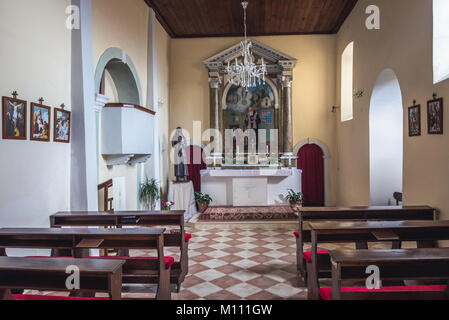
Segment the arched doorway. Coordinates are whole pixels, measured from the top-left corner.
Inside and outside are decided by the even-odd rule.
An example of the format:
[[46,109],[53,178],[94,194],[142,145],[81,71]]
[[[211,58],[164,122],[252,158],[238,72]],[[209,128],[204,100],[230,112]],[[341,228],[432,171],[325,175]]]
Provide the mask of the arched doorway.
[[392,205],[396,203],[392,196],[396,192],[402,192],[403,187],[403,111],[402,96],[399,82],[393,70],[389,69],[385,69],[379,75],[372,93],[370,105],[370,199],[371,205],[383,206],[388,205]]
[[298,160],[297,167],[303,171],[302,176],[302,187],[304,206],[310,207],[311,206],[325,206],[325,193],[324,170],[324,154],[322,149],[317,144],[306,144],[299,149],[298,154]]
[[111,95],[117,99],[114,102],[126,103],[139,105],[143,105],[140,80],[131,58],[120,48],[109,48],[101,56],[98,63],[95,74],[95,83],[96,93],[104,94],[107,83],[106,78],[108,77],[114,85],[110,86],[112,90]]
[[208,167],[204,161],[204,152],[202,148],[198,146],[192,145],[187,148],[187,158],[189,162],[188,165],[188,174],[189,172],[188,180],[193,182],[195,192],[201,192],[201,176],[200,171],[205,169]]

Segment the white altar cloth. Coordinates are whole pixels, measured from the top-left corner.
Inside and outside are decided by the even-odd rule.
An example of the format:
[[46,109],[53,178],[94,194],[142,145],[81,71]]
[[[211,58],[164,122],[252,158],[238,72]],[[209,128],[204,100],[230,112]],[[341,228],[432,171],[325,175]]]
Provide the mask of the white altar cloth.
[[220,177],[288,177],[293,175],[292,169],[273,169],[251,170],[246,170],[242,169],[238,170],[234,169],[228,169],[224,170],[201,170],[201,176]]
[[172,210],[184,210],[185,212],[184,218],[186,222],[190,220],[196,213],[197,215],[197,210],[195,201],[194,188],[192,182],[180,183],[175,183],[171,181],[169,185],[168,197],[168,201],[175,203]]
[[285,196],[290,188],[297,192],[302,191],[301,180],[302,171],[298,169],[293,169],[283,168],[283,169],[241,170],[236,169],[216,170],[201,170],[202,188],[202,192],[210,195],[213,200],[211,206],[256,206],[279,205],[288,204],[285,198]]

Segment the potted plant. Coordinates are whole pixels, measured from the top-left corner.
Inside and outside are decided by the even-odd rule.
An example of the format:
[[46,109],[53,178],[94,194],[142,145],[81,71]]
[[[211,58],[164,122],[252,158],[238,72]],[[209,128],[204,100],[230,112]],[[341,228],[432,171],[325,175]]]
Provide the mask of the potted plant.
[[158,183],[156,179],[150,179],[150,181],[147,177],[145,181],[141,186],[140,193],[140,200],[142,204],[144,210],[151,210],[151,211],[155,210],[156,204],[157,202],[160,198],[160,188]]
[[200,192],[195,192],[195,200],[197,204],[199,212],[202,213],[204,213],[207,209],[212,199],[208,194],[204,194]]
[[163,211],[171,211],[172,207],[173,205],[174,207],[174,202],[166,201],[168,202],[164,201],[161,203],[161,207]]
[[291,189],[289,190],[287,195],[286,198],[290,203],[292,205],[294,205],[301,206],[303,202],[303,194],[300,192],[295,192],[295,191]]

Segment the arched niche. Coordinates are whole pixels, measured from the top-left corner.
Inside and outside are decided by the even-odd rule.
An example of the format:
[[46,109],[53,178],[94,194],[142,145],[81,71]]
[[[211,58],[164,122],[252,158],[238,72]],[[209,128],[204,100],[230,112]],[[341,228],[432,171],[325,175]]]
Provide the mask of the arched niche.
[[403,106],[401,88],[397,77],[394,71],[390,69],[385,69],[379,75],[371,95],[369,120],[370,124],[370,197],[371,205],[375,205],[382,206],[394,204],[393,195],[394,192],[402,192],[403,187]]
[[120,48],[109,48],[103,53],[98,62],[95,74],[95,87],[96,93],[99,93],[105,71],[106,69],[111,76],[117,91],[119,101],[116,102],[133,104],[138,105],[142,105],[142,92],[140,80],[138,76],[137,71],[130,57]]
[[332,203],[331,188],[331,154],[329,149],[327,145],[323,142],[317,139],[308,138],[301,141],[294,147],[293,152],[294,156],[298,154],[301,148],[309,144],[314,144],[321,148],[323,153],[324,169],[324,175],[325,197],[325,206],[329,206],[333,205]]

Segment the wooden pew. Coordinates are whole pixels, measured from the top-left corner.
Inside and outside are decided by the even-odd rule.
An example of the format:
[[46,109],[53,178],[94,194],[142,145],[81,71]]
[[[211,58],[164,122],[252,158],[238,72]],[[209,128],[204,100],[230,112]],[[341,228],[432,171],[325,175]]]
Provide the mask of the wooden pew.
[[158,288],[156,296],[157,300],[171,300],[170,279],[170,270],[174,260],[164,255],[164,228],[152,229],[143,228],[139,229],[93,229],[77,228],[73,229],[49,228],[6,228],[0,230],[0,255],[6,256],[5,248],[47,249],[70,250],[72,257],[83,258],[87,249],[107,249],[111,248],[124,249],[157,250],[157,258],[127,258],[123,268],[122,283],[142,283],[144,279],[150,283],[158,283]]
[[[184,211],[156,212],[131,211],[125,212],[60,212],[50,216],[50,225],[52,228],[71,227],[114,227],[121,228],[125,226],[145,227],[160,226],[173,226],[179,228],[179,232],[164,234],[164,247],[176,247],[180,249],[180,261],[176,261],[171,269],[171,283],[176,285],[179,293],[181,285],[188,273],[188,242],[192,235],[185,233],[184,216]],[[118,254],[121,256],[129,256],[129,250],[123,250]]]
[[[0,259],[0,300],[15,300],[11,293],[11,289],[22,289],[46,291],[68,291],[66,284],[66,280],[69,275],[66,273],[67,267],[72,266],[78,267],[80,274],[80,289],[71,292],[81,292],[94,293],[101,292],[108,293],[111,300],[120,300],[122,287],[122,267],[125,263],[125,260],[115,260],[73,259],[31,258],[15,258],[2,256]],[[45,299],[45,297],[39,296],[29,296],[28,298],[38,298]],[[15,297],[19,299],[24,298],[24,296],[19,297]]]
[[372,242],[410,241],[417,242],[418,248],[433,248],[437,246],[436,242],[439,240],[449,240],[449,221],[368,221],[364,222],[310,222],[312,246],[310,261],[307,265],[308,279],[309,299],[318,300],[319,278],[330,278],[330,274],[331,268],[329,255],[325,252],[319,255],[318,248],[319,244],[324,243],[348,243],[361,242],[365,243]]
[[[444,300],[449,299],[448,281],[449,277],[449,249],[410,249],[406,250],[340,250],[330,251],[332,266],[332,288],[320,288],[320,296],[326,300]],[[342,280],[353,280],[365,282],[368,276],[366,270],[368,266],[376,266],[380,269],[380,281],[393,280],[442,280],[443,285],[423,286],[382,287],[378,290],[369,290],[365,287],[350,287],[342,288]]]
[[[298,207],[299,223],[299,230],[302,230],[301,235],[299,232],[295,232],[297,247],[297,267],[299,272],[307,282],[307,275],[306,262],[304,259],[304,244],[311,242],[310,233],[310,229],[307,222],[348,221],[393,221],[397,220],[401,221],[412,220],[436,220],[436,210],[428,206],[417,206],[373,207]],[[402,244],[395,242],[393,248],[399,249]],[[365,247],[365,243],[357,243],[359,248]]]

